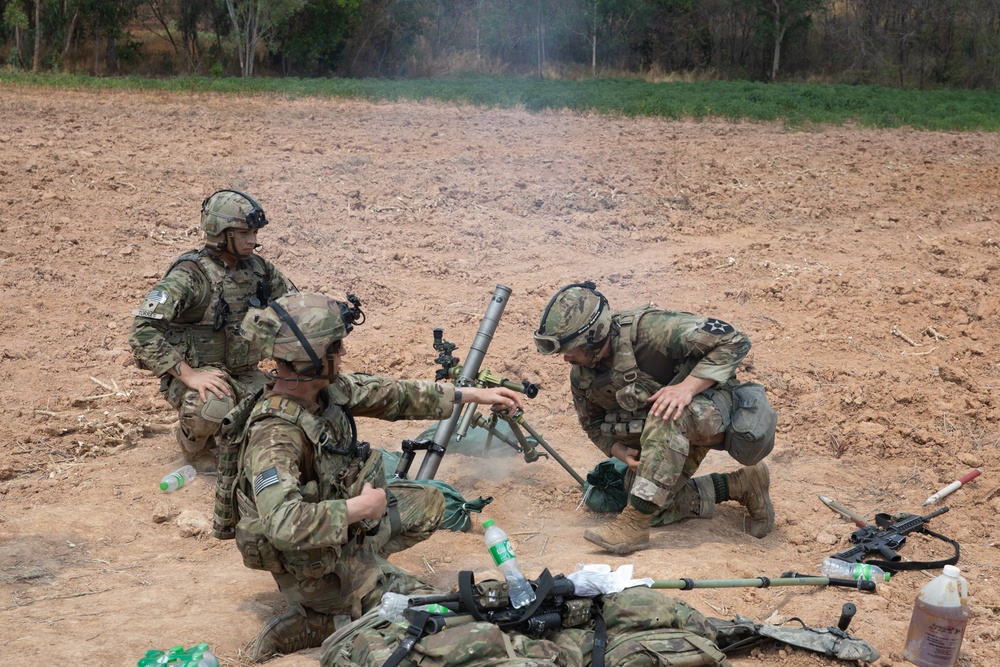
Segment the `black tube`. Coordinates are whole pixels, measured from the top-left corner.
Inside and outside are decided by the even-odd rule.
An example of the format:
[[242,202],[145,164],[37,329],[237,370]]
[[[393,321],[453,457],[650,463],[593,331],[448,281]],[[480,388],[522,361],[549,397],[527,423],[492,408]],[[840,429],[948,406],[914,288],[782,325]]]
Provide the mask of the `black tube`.
[[845,603],[842,608],[842,612],[837,625],[840,630],[846,631],[854,616],[857,610],[855,605],[852,603]]

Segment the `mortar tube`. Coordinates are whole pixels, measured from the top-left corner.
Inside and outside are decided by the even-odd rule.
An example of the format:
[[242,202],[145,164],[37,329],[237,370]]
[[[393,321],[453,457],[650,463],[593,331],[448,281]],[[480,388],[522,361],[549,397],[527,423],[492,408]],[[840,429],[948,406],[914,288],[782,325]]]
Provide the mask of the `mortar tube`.
[[[473,386],[481,365],[504,310],[512,290],[508,287],[498,284],[495,288],[486,311],[456,383],[458,387]],[[461,415],[462,405],[455,405],[450,419],[440,421],[433,440],[440,451],[428,450],[415,477],[416,480],[430,480],[434,478],[456,425]]]

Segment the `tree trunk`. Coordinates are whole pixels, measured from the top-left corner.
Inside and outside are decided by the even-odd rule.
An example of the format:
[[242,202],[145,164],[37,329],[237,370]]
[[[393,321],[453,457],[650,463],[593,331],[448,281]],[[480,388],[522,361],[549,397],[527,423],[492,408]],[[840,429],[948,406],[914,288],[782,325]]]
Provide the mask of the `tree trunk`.
[[774,8],[774,24],[775,38],[772,62],[771,81],[776,81],[779,72],[781,43],[783,35],[781,8],[781,0],[772,0],[772,4]]
[[36,72],[40,69],[41,47],[41,36],[42,32],[41,17],[41,8],[42,0],[35,0],[35,38],[32,71]]
[[23,36],[21,28],[15,25],[15,52],[17,56],[17,66],[21,66],[22,62],[23,46]]
[[80,12],[78,8],[74,14],[73,18],[71,20],[65,36],[62,51],[62,59],[64,63],[68,55],[73,39]]
[[596,80],[596,56],[597,34],[597,28],[598,22],[597,18],[598,4],[598,0],[593,0],[592,7],[592,25],[591,48],[591,54],[592,78]]

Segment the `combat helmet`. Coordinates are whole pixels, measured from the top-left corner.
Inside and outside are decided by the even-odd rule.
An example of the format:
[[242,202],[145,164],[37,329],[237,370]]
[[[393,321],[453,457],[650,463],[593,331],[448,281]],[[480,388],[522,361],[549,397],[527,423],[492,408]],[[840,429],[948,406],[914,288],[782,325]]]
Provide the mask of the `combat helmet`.
[[539,328],[533,335],[537,351],[545,356],[585,346],[588,351],[600,350],[611,331],[612,323],[612,315],[607,299],[600,293],[596,291],[596,285],[590,281],[563,286],[552,298],[542,314]]
[[252,197],[240,191],[228,189],[224,189],[216,192],[205,199],[202,204],[200,228],[210,237],[217,237],[222,235],[225,230],[231,228],[257,230],[268,224],[266,217],[262,208]]
[[322,372],[322,356],[339,352],[338,343],[353,329],[353,325],[363,323],[364,315],[360,308],[360,301],[353,295],[348,295],[349,305],[321,294],[300,292],[286,295],[270,302],[266,307],[249,310],[242,323],[242,335],[265,357],[285,362],[302,375],[319,376]]

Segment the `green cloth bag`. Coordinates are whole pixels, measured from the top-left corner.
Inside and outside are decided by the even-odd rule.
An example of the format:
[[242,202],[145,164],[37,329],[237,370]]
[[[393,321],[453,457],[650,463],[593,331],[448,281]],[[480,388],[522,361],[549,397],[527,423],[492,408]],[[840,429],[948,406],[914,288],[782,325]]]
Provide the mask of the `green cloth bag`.
[[[445,482],[437,480],[407,480],[412,482],[434,487],[441,491],[444,496],[446,504],[445,513],[440,527],[446,530],[458,532],[467,532],[472,524],[470,513],[481,513],[485,506],[493,501],[492,497],[484,498],[480,496],[477,500],[471,501],[466,500],[453,486]],[[381,450],[385,472],[390,484],[401,457],[401,453]]]
[[625,479],[628,468],[627,464],[620,460],[612,457],[600,462],[587,474],[584,489],[583,501],[590,509],[600,512],[611,512],[618,513],[624,510],[628,502],[628,493],[625,487]]

